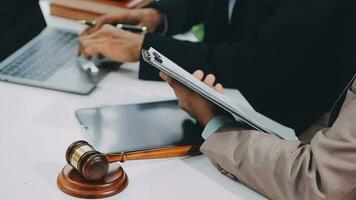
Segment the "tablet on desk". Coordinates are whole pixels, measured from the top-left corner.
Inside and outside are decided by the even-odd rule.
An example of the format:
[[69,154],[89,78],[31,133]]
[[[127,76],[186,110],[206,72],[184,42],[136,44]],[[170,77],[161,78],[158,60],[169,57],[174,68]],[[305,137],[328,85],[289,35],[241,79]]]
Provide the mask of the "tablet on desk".
[[203,143],[202,135],[203,127],[187,114],[179,108],[177,101],[166,101],[160,102],[125,105],[105,106],[101,107],[81,109],[76,111],[76,116],[88,135],[92,143],[98,151],[107,153],[110,152],[123,152],[148,149],[156,148],[175,145],[194,145]]

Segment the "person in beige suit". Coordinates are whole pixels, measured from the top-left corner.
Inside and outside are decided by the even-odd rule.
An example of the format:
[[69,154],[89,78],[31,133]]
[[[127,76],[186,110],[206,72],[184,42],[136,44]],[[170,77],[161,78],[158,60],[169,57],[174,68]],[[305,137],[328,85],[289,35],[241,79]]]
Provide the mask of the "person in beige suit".
[[[281,139],[277,136],[243,128],[233,120],[222,120],[216,107],[200,96],[180,84],[161,72],[160,76],[172,86],[179,100],[180,106],[196,119],[208,128],[214,121],[220,121],[221,126],[214,130],[212,134],[205,135],[206,140],[201,147],[201,150],[222,173],[251,187],[271,199],[282,200],[356,200],[356,85],[355,76],[345,91],[347,98],[340,98],[331,115],[327,114],[317,123],[307,131],[308,138],[303,138],[299,140],[289,141]],[[223,92],[222,84],[215,84],[215,75],[209,75],[205,77],[203,71],[195,71],[194,76],[219,92]],[[342,105],[338,110],[338,104]]]

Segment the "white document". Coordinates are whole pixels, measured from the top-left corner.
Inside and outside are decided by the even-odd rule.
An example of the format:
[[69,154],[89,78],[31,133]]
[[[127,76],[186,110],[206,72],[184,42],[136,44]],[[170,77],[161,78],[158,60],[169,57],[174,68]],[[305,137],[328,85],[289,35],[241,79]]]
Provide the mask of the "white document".
[[240,104],[248,109],[254,110],[254,109],[247,100],[241,93],[240,91],[236,89],[232,89],[224,88],[224,95],[231,99],[239,104]]
[[213,89],[206,85],[191,74],[164,56],[152,47],[148,51],[144,50],[142,51],[144,60],[153,66],[164,72],[187,87],[198,93],[216,105],[220,107],[233,115],[237,120],[241,120],[245,123],[256,129],[267,133],[271,133],[285,139],[296,139],[294,130],[288,127],[282,125],[255,111],[248,103],[241,101],[241,103],[237,100],[233,100],[226,96],[222,94],[217,92]]

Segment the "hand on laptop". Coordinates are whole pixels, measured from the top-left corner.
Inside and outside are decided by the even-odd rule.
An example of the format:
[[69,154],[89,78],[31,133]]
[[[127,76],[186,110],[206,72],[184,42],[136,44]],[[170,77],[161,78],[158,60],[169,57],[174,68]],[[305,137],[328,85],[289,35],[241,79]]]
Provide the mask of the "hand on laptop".
[[89,28],[80,34],[80,48],[78,54],[78,56],[82,55],[88,58],[97,53],[101,58],[103,56],[119,62],[133,62],[138,61],[140,57],[140,53],[144,37],[143,35],[135,34],[125,31],[120,30],[111,25],[119,23],[140,25],[148,27],[148,31],[153,32],[163,20],[162,13],[155,9],[148,8],[144,9],[123,9],[121,13],[101,16],[96,22],[95,27]]
[[[194,118],[200,122],[204,126],[214,117],[218,114],[219,110],[216,106],[206,99],[193,91],[189,89],[162,72],[160,72],[161,78],[167,82],[173,89],[178,99],[179,105],[185,111]],[[196,78],[202,81],[207,85],[213,88],[218,92],[223,93],[224,87],[219,83],[215,83],[216,79],[214,75],[210,74],[205,77],[204,72],[200,70],[196,70],[193,74]]]
[[97,31],[87,35],[80,36],[79,40],[80,44],[79,55],[83,55],[84,57],[89,58],[94,55],[100,55],[113,60],[120,62],[134,62],[140,60],[140,53],[144,38],[144,35],[140,34],[137,34],[122,30],[111,25],[106,24]]

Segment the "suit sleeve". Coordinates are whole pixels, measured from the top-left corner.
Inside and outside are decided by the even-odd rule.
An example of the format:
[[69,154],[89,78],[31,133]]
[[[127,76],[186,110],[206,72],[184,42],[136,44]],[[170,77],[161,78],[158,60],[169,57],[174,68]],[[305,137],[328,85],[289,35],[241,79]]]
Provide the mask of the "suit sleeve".
[[[309,70],[314,61],[319,60],[326,60],[324,50],[330,48],[330,39],[324,39],[325,33],[320,24],[330,12],[339,5],[330,4],[331,0],[327,1],[321,0],[313,0],[309,1],[291,1],[285,4],[260,30],[258,39],[254,42],[248,43],[209,43],[209,44],[181,41],[154,34],[147,34],[144,41],[143,48],[153,47],[190,72],[200,68],[208,72],[214,73],[224,85],[236,87],[236,86],[247,87],[259,78],[264,81],[263,77],[274,77],[275,83],[279,83],[285,76],[275,77],[276,72],[283,74],[292,72]],[[173,1],[180,2],[178,7],[166,6],[167,10],[177,10],[166,13],[179,16],[170,19],[172,24],[169,28],[183,30],[189,28],[195,23],[189,19],[200,19],[201,15],[199,10],[205,10],[197,8],[198,4],[194,6],[188,6],[189,10],[183,11],[188,3],[185,1]],[[155,80],[157,71],[141,62],[140,78],[145,79],[151,79]]]
[[[224,85],[229,86],[242,88],[247,87],[253,82],[257,80],[265,81],[265,77],[274,77],[273,83],[280,83],[281,79],[288,80],[285,76],[293,72],[309,70],[317,61],[324,60],[326,53],[322,49],[328,49],[332,44],[325,43],[330,39],[323,38],[326,30],[321,30],[320,23],[324,18],[335,6],[328,3],[332,0],[325,1],[321,0],[301,1],[291,1],[283,6],[261,29],[257,41],[253,43],[209,43],[209,44],[181,41],[154,34],[147,34],[144,41],[143,48],[153,47],[190,72],[192,72],[197,69],[202,69],[210,73],[214,73]],[[170,7],[168,2],[162,1],[161,4],[167,4],[166,8],[168,16],[173,13],[171,18],[172,22],[169,28],[182,30],[190,28],[196,21],[189,22],[189,19],[201,19],[202,16],[194,16],[198,7],[198,3],[193,10],[185,1],[173,1],[180,6],[174,7]],[[141,62],[141,68],[139,76],[142,79],[157,80],[157,71],[148,66],[143,62]],[[278,77],[274,76],[277,72],[283,75]],[[183,11],[187,6],[188,10]]]
[[185,32],[189,30],[192,26],[198,24],[202,22],[205,15],[205,8],[207,4],[206,0],[159,0],[155,5],[155,7],[167,15],[168,24],[167,35],[172,35]]
[[[256,42],[246,43],[196,43],[184,41],[180,41],[154,34],[147,34],[144,40],[143,48],[153,47],[191,73],[198,69],[202,69],[207,73],[212,73],[216,75],[219,82],[228,87],[239,89],[254,107],[254,108],[262,113],[268,113],[270,117],[288,126],[296,129],[297,133],[304,130],[312,124],[313,120],[326,112],[325,108],[332,105],[334,96],[330,98],[330,94],[337,93],[338,87],[343,87],[343,83],[338,86],[328,80],[336,80],[343,70],[342,57],[346,56],[343,45],[349,44],[341,39],[339,33],[343,28],[343,13],[333,14],[337,10],[341,10],[346,0],[335,1],[329,0],[292,0],[284,4],[280,9],[261,29]],[[148,80],[160,80],[156,69],[142,61],[138,78]],[[293,114],[286,118],[284,112],[276,111],[275,105],[280,105],[280,110],[290,109]],[[337,73],[334,66],[340,66]],[[320,70],[323,70],[323,76],[320,76]],[[314,81],[317,76],[319,81]],[[327,89],[332,87],[332,91]]]
[[356,163],[356,157],[354,156],[356,152],[356,97],[354,93],[348,93],[353,96],[353,100],[349,103],[331,128],[320,130],[313,138],[310,144],[304,144],[298,141],[288,141],[282,140],[274,136],[255,131],[236,131],[234,127],[225,127],[215,134],[211,135],[201,148],[202,152],[215,164],[234,176],[240,181],[246,184],[271,199],[284,199],[295,200],[299,199],[318,200],[324,199],[337,200],[341,199],[346,200],[356,199],[355,185]]

